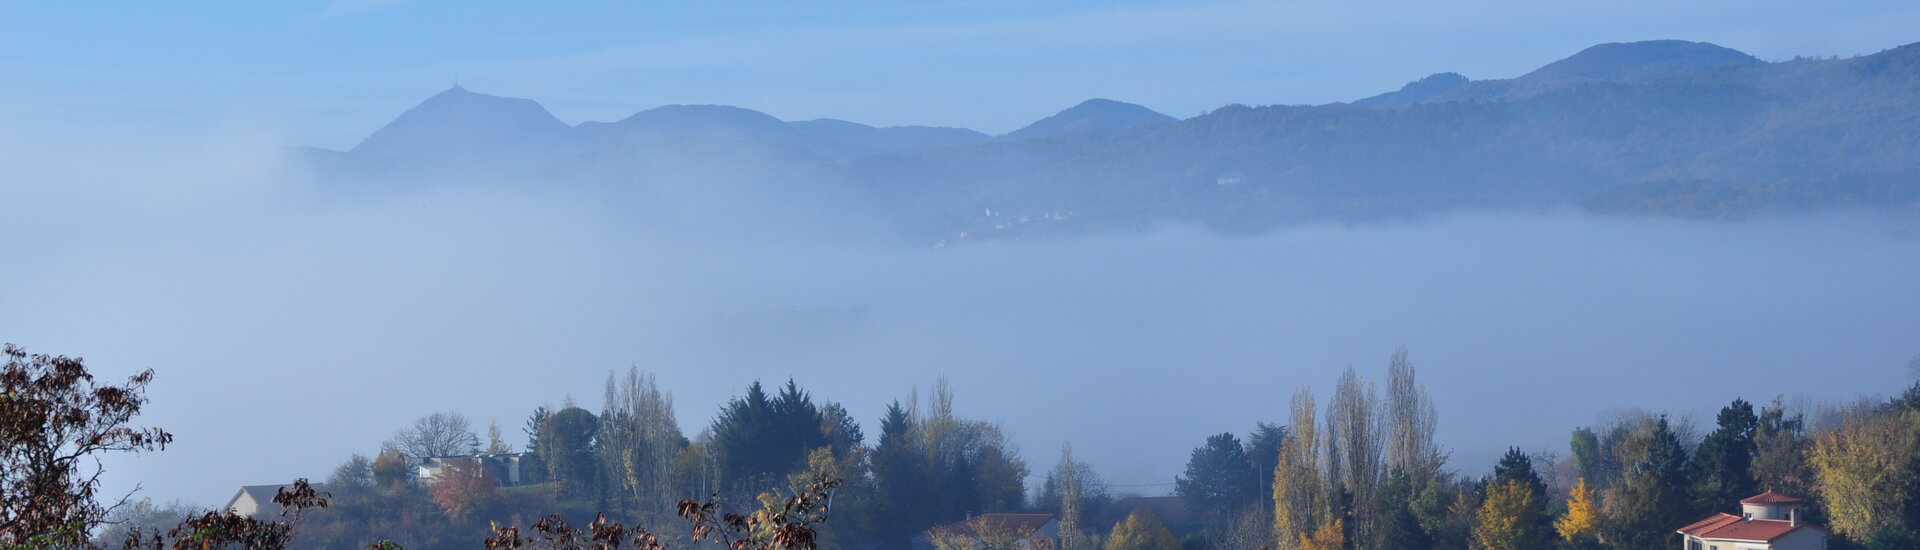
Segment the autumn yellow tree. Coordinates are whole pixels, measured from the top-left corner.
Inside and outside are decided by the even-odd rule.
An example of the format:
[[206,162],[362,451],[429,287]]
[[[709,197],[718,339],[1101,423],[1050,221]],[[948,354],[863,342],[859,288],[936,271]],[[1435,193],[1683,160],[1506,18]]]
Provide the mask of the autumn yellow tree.
[[1580,478],[1570,494],[1570,499],[1567,503],[1567,511],[1553,524],[1566,548],[1579,549],[1593,548],[1597,546],[1597,529],[1595,504],[1596,492],[1588,484],[1585,478]]
[[1010,525],[991,516],[984,515],[974,517],[958,529],[936,528],[927,532],[929,542],[938,550],[1053,550],[1056,546],[1052,539],[1041,538],[1034,528]]
[[382,488],[392,491],[410,485],[413,481],[415,470],[409,466],[399,452],[389,449],[380,453],[371,463],[371,472],[376,485]]
[[1920,487],[1920,472],[1916,472],[1916,465],[1920,465],[1920,412],[1904,410],[1851,419],[1837,432],[1815,443],[1807,456],[1815,470],[1816,488],[1827,508],[1830,522],[1835,531],[1855,540],[1866,540],[1883,528],[1917,527],[1906,524],[1907,502]]
[[1303,387],[1293,397],[1290,405],[1292,416],[1290,428],[1291,432],[1280,452],[1273,475],[1272,493],[1274,516],[1273,532],[1282,550],[1297,548],[1296,539],[1305,540],[1327,517],[1324,484],[1316,462],[1320,449],[1316,431],[1317,424],[1315,399],[1310,389]]
[[1332,522],[1323,524],[1310,536],[1305,533],[1299,534],[1299,543],[1297,547],[1300,550],[1343,550],[1345,546],[1344,527],[1344,520],[1338,518]]
[[1476,513],[1476,523],[1472,532],[1472,547],[1476,550],[1526,550],[1540,547],[1534,521],[1540,514],[1531,486],[1519,480],[1509,480],[1488,487],[1486,499]]
[[[841,495],[833,510],[836,518],[835,522],[821,524],[816,530],[817,542],[821,548],[840,549],[842,534],[870,528],[870,523],[864,523],[873,515],[871,497],[873,489],[868,476],[863,472],[866,448],[851,449],[845,457],[837,457],[832,446],[822,446],[809,451],[805,468],[788,475],[789,494],[803,494],[811,484],[822,478],[850,480],[835,490]],[[762,503],[780,503],[769,495],[764,495]],[[768,513],[777,513],[776,509],[768,508]]]
[[1140,507],[1131,512],[1128,517],[1114,526],[1105,543],[1105,550],[1181,550],[1181,544],[1152,511]]

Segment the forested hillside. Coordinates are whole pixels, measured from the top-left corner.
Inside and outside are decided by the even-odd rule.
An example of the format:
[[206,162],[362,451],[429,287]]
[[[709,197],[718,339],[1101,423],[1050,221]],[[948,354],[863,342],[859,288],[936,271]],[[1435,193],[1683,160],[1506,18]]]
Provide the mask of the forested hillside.
[[1227,229],[1258,230],[1303,220],[1397,217],[1454,209],[1545,209],[1573,205],[1609,214],[1729,217],[1841,207],[1890,208],[1910,213],[1920,201],[1920,166],[1915,166],[1920,125],[1920,44],[1853,59],[1731,65],[1652,80],[1613,82],[1592,79],[1512,100],[1437,100],[1398,106],[1227,106],[1202,116],[1142,131],[1121,131],[1097,138],[982,143],[854,161],[853,173],[887,204],[924,205],[901,223],[923,223],[926,232],[1019,233],[979,214],[985,209],[1038,221],[1054,211],[1073,215],[1052,225],[1076,229],[1137,226],[1158,220],[1185,220]]

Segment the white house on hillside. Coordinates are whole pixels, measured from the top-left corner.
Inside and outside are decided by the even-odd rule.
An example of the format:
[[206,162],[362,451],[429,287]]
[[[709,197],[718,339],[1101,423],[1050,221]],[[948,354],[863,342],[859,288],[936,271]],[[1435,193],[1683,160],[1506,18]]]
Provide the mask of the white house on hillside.
[[523,475],[522,466],[526,453],[501,453],[464,456],[406,458],[407,465],[415,469],[416,480],[422,485],[430,486],[438,481],[444,468],[453,461],[473,460],[490,469],[501,486],[517,486],[529,482],[528,476]]
[[244,486],[231,498],[223,509],[232,511],[238,515],[260,519],[264,519],[278,514],[281,508],[273,500],[282,485],[258,485],[254,486]]
[[1801,499],[1768,491],[1741,501],[1742,514],[1737,516],[1723,512],[1681,528],[1677,531],[1684,536],[1683,550],[1826,550],[1828,533],[1824,527],[1800,521],[1798,511]]

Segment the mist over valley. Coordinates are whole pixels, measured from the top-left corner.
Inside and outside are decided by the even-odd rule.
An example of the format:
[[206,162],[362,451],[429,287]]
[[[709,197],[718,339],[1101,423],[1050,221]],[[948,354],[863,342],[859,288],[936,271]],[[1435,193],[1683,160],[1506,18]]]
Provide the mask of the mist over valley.
[[[448,411],[499,429],[518,457],[566,410],[586,410],[611,427],[615,386],[633,368],[628,401],[654,387],[679,448],[717,463],[671,467],[726,472],[715,430],[737,419],[751,383],[805,389],[829,444],[790,471],[878,467],[883,434],[905,434],[889,404],[911,403],[914,438],[934,432],[946,394],[959,438],[1025,462],[1011,473],[1015,506],[987,499],[964,511],[1064,514],[1058,479],[1082,461],[1106,498],[1178,496],[1216,433],[1253,442],[1298,419],[1296,392],[1309,387],[1333,419],[1347,368],[1383,393],[1363,407],[1389,408],[1390,360],[1404,350],[1435,413],[1431,444],[1440,456],[1421,482],[1484,500],[1520,451],[1545,474],[1542,524],[1567,513],[1580,428],[1672,426],[1686,452],[1700,452],[1735,399],[1802,415],[1809,435],[1851,429],[1872,411],[1898,416],[1920,369],[1920,43],[1855,56],[1764,59],[1704,41],[1653,40],[1602,43],[1509,78],[1442,72],[1348,101],[1314,105],[1224,105],[1184,117],[1115,98],[1091,98],[1001,134],[937,125],[872,125],[841,119],[784,120],[746,105],[638,104],[625,119],[563,121],[535,98],[504,97],[477,83],[433,93],[349,147],[313,147],[279,125],[249,119],[162,133],[0,125],[0,239],[11,261],[0,272],[0,340],[40,353],[80,356],[102,381],[155,370],[138,422],[177,434],[164,451],[108,456],[101,493],[218,507],[252,486],[341,475],[354,461],[391,455],[413,420]],[[521,498],[599,512],[551,480],[508,486],[473,511],[444,507],[447,524],[473,523]],[[1167,522],[1197,550],[1240,550],[1224,518]],[[880,518],[843,531],[848,550],[886,550],[934,525],[891,531]],[[1261,522],[1272,522],[1282,464],[1259,464]],[[751,495],[738,481],[701,478],[694,486]],[[996,463],[979,458],[958,470],[986,478]],[[443,539],[407,540],[417,548],[464,547]]]

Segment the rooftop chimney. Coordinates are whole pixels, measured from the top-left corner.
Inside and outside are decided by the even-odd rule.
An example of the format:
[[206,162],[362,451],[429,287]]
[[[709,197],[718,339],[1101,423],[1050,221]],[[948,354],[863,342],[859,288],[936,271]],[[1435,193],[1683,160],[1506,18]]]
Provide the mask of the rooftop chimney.
[[1799,523],[1797,512],[1797,507],[1789,509],[1789,516],[1790,526],[1797,527]]

